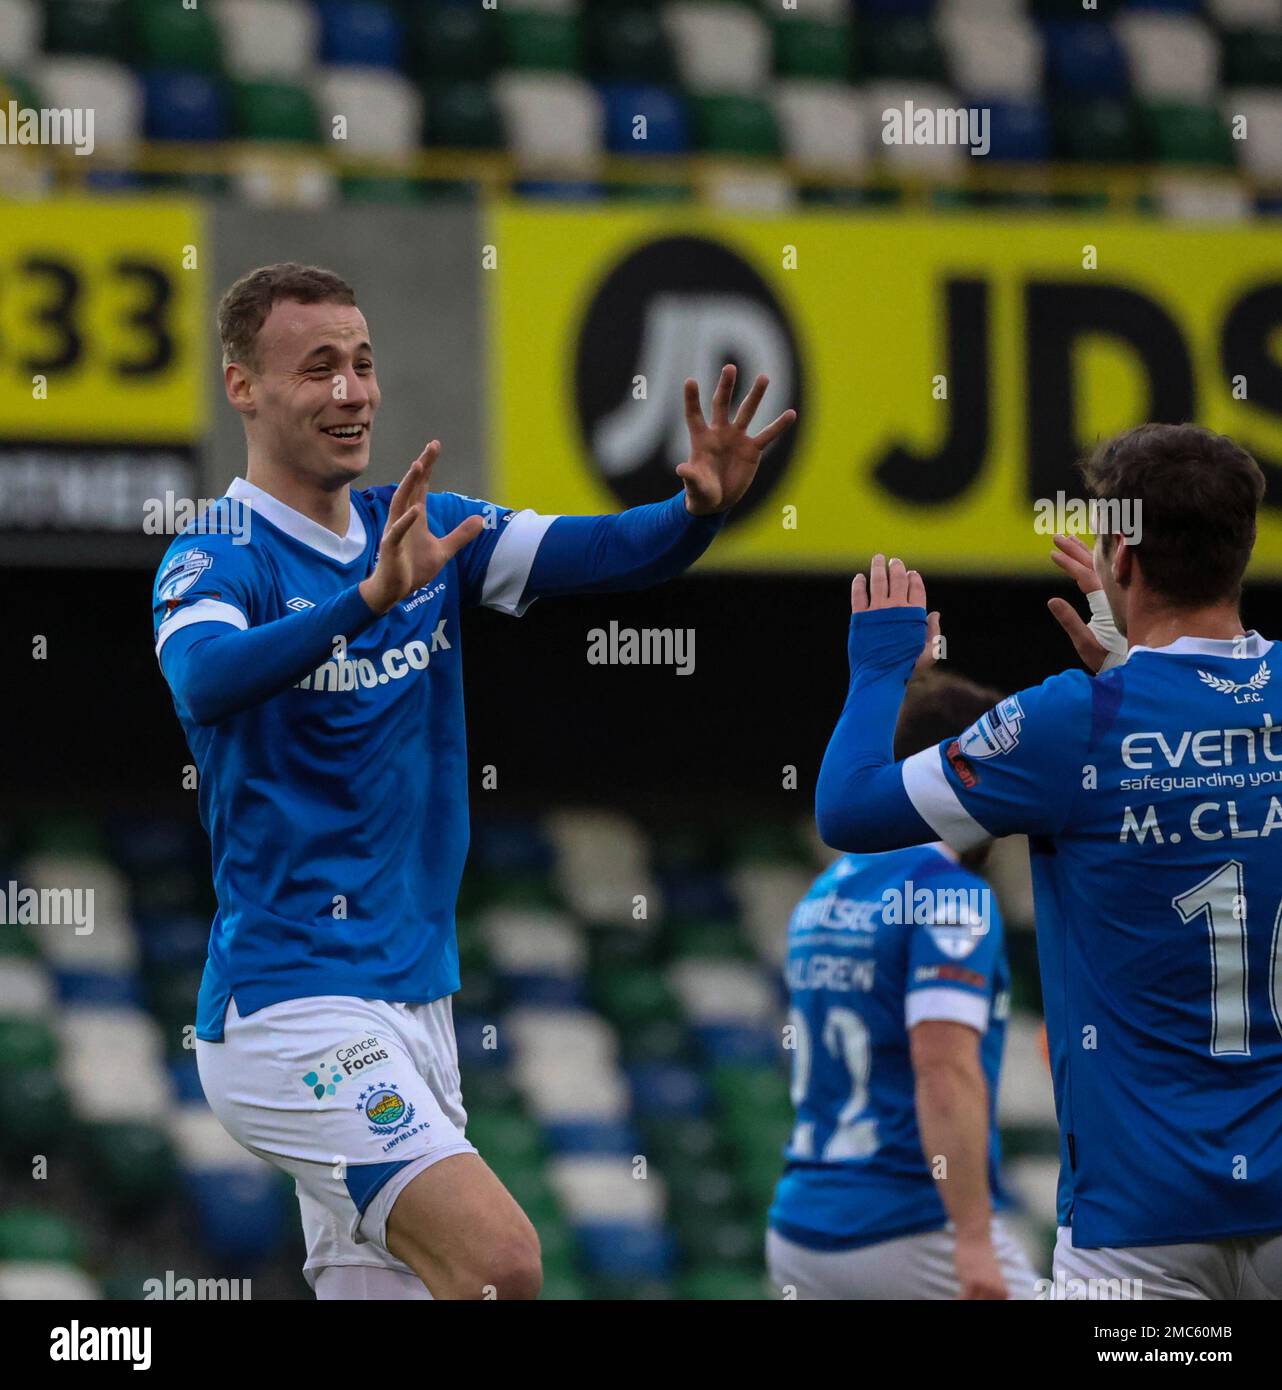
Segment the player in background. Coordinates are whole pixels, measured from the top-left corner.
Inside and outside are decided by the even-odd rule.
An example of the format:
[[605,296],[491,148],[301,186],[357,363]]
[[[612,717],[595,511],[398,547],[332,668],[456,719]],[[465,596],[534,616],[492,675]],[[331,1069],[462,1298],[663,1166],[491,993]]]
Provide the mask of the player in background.
[[[1036,1277],[1022,1250],[994,1214],[1010,1204],[1001,1187],[996,1105],[1009,999],[1009,973],[996,897],[980,874],[987,846],[960,855],[943,842],[889,853],[842,856],[819,877],[789,920],[787,967],[793,1035],[792,1098],[798,1114],[768,1222],[767,1259],[773,1286],[805,1299],[1031,1299]],[[901,758],[957,734],[992,706],[998,694],[951,674],[929,673],[910,681],[895,731],[894,752]]]
[[[1282,843],[1282,690],[1271,642],[1242,625],[1238,607],[1265,482],[1254,459],[1230,439],[1193,426],[1146,425],[1102,445],[1084,467],[1088,488],[1100,503],[1093,565],[1129,654],[1123,663],[1094,677],[1072,670],[1001,701],[960,737],[896,763],[890,740],[903,689],[928,632],[924,583],[899,561],[875,556],[868,579],[857,578],[850,638],[851,691],[824,759],[816,795],[820,834],[833,847],[870,853],[943,837],[962,850],[1011,832],[1029,835],[1041,970],[1061,1145],[1058,1235],[1052,1295],[1198,1299],[1282,1297]],[[1079,619],[1066,625],[1093,662],[1100,657]],[[1128,530],[1117,523],[1127,508],[1140,524]]]
[[210,837],[218,902],[197,1009],[197,1061],[209,1103],[233,1138],[295,1177],[307,1243],[306,1276],[320,1298],[534,1298],[542,1281],[537,1236],[520,1208],[466,1139],[450,1001],[459,984],[454,912],[469,832],[460,609],[479,603],[518,616],[539,596],[643,587],[682,573],[706,548],[755,475],[762,450],[796,418],[789,410],[754,436],[748,428],[768,382],[759,376],[731,419],[734,368],[723,370],[705,421],[694,381],[684,391],[690,450],[672,499],[605,517],[540,516],[449,493],[427,493],[439,445],[431,441],[397,487],[353,488],[369,465],[371,432],[380,398],[370,334],[350,286],[329,271],[287,263],[252,271],[229,289],[218,310],[227,397],[246,427],[248,474],[171,546],[157,576],[153,601],[157,654],[199,771],[199,812]]

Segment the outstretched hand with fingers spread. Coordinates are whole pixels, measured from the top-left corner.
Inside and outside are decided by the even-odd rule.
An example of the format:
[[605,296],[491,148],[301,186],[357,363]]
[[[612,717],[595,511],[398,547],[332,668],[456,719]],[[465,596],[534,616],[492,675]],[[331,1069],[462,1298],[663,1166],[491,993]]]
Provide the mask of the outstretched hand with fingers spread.
[[392,497],[375,569],[358,587],[369,608],[382,615],[399,601],[432,580],[458,552],[484,529],[483,517],[470,516],[444,537],[434,536],[426,522],[427,496],[432,469],[440,450],[439,441],[432,440],[412,464]]
[[[915,570],[907,571],[901,560],[893,558],[888,562],[880,552],[872,558],[869,575],[857,574],[852,582],[851,605],[853,614],[893,607],[928,607],[923,577]],[[913,676],[922,675],[935,664],[940,640],[940,615],[938,611],[928,611],[926,641],[914,667]]]
[[757,377],[731,422],[729,408],[737,373],[735,365],[724,366],[711,401],[711,422],[702,413],[698,384],[693,378],[685,381],[685,415],[690,438],[690,457],[675,469],[685,486],[687,509],[694,515],[710,515],[727,510],[741,499],[755,476],[764,449],[795,421],[797,412],[787,409],[754,437],[747,430],[770,382],[764,374]]
[[[1059,596],[1048,599],[1048,608],[1069,637],[1081,660],[1094,673],[1099,673],[1109,655],[1109,650],[1070,602]],[[1091,550],[1077,537],[1057,534],[1053,539],[1056,549],[1051,554],[1052,562],[1075,581],[1082,594],[1089,599],[1092,594],[1102,590],[1102,584],[1095,569]]]

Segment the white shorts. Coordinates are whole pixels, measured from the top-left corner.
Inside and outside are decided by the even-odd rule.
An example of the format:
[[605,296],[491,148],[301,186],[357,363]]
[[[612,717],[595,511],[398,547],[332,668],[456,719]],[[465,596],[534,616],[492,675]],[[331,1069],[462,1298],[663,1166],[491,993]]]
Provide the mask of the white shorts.
[[1054,1255],[1054,1274],[1050,1295],[1052,1299],[1145,1300],[1210,1300],[1214,1301],[1271,1300],[1282,1298],[1282,1234],[1227,1239],[1218,1241],[1151,1246],[1074,1249],[1071,1227],[1059,1227]]
[[[771,1284],[780,1291],[792,1288],[797,1299],[850,1300],[945,1300],[958,1298],[960,1289],[953,1262],[954,1242],[951,1230],[947,1228],[897,1238],[849,1250],[823,1251],[799,1245],[772,1229],[767,1231],[767,1263]],[[998,1218],[993,1219],[991,1231],[993,1244],[1011,1300],[1035,1299],[1036,1275],[1024,1251]]]
[[338,1266],[369,1266],[413,1273],[386,1249],[386,1223],[396,1197],[413,1177],[445,1156],[476,1151],[466,1138],[450,997],[419,1006],[341,996],[319,996],[286,1001],[241,1018],[233,1001],[228,1007],[221,1044],[197,1039],[198,1072],[210,1107],[224,1127],[243,1147],[295,1177],[307,1250],[304,1274],[314,1289],[318,1270]]

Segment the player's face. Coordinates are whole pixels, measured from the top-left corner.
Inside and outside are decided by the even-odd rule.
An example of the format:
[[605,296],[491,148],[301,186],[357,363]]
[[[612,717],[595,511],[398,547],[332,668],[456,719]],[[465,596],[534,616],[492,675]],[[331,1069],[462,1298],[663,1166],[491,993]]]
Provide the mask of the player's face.
[[275,304],[257,336],[257,370],[254,374],[254,417],[257,440],[270,456],[328,487],[356,480],[368,468],[373,418],[380,401],[368,328],[361,312],[354,306],[321,303],[308,305],[283,301]]
[[1112,550],[1106,554],[1104,547],[1104,537],[1096,537],[1093,555],[1094,567],[1112,612],[1116,627],[1123,636],[1127,633],[1126,616],[1125,593],[1115,578],[1113,572],[1112,557],[1116,555],[1120,540],[1115,540]]

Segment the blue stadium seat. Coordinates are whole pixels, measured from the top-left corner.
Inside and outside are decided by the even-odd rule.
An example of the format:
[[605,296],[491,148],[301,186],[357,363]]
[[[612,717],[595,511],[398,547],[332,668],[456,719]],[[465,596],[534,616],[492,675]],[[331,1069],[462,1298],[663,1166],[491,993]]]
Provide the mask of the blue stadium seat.
[[545,874],[551,872],[555,859],[554,851],[540,827],[534,822],[517,819],[486,819],[473,824],[470,863],[495,874]]
[[[686,153],[690,144],[685,104],[679,92],[659,86],[625,83],[605,83],[598,87],[605,104],[605,140],[607,149],[612,153],[636,155],[670,156]],[[634,121],[639,114],[646,118],[646,139],[634,139]]]
[[1116,34],[1107,26],[1097,21],[1051,21],[1044,25],[1046,56],[1046,82],[1049,92],[1068,96],[1124,96],[1129,88],[1129,77],[1124,50]]
[[176,1104],[204,1104],[205,1098],[194,1053],[187,1053],[181,1057],[172,1059],[167,1063],[167,1070],[173,1085]]
[[774,1064],[779,1055],[778,1039],[769,1031],[748,1025],[732,1024],[707,1024],[697,1026],[692,1030],[707,1062],[714,1065]]
[[53,978],[60,1004],[143,1008],[142,992],[136,976],[104,970],[76,970],[54,969]]
[[878,17],[893,19],[909,17],[929,17],[935,0],[862,0],[859,7],[861,16]]
[[317,9],[321,22],[321,62],[336,66],[384,67],[400,70],[404,62],[404,26],[400,17],[392,7],[372,0],[320,0]]
[[630,1124],[624,1121],[591,1119],[544,1121],[542,1128],[548,1149],[553,1153],[560,1156],[613,1154],[631,1156],[641,1151],[640,1140]]
[[634,1109],[642,1118],[679,1116],[698,1117],[709,1111],[711,1097],[706,1082],[695,1068],[664,1062],[640,1062],[627,1067],[627,1073]]
[[146,138],[152,140],[179,140],[202,142],[226,140],[230,134],[223,88],[217,80],[203,74],[158,70],[143,75],[145,102],[144,130]]
[[583,981],[578,978],[546,973],[507,973],[496,969],[495,976],[507,1001],[511,1004],[551,1007],[586,1007],[587,1003]]
[[186,1189],[196,1213],[198,1229],[204,1246],[214,1257],[231,1262],[253,1262],[270,1256],[283,1242],[287,1233],[285,1199],[288,1194],[277,1173],[265,1167],[260,1172],[239,1168],[204,1168],[184,1174]]
[[609,1277],[666,1279],[673,1271],[676,1255],[675,1240],[671,1233],[662,1226],[621,1222],[593,1222],[574,1225],[573,1230],[578,1242],[582,1262],[590,1274]]
[[1049,116],[1045,107],[1038,103],[1004,102],[990,102],[990,148],[987,158],[999,161],[1039,161],[1050,158],[1051,136]]

